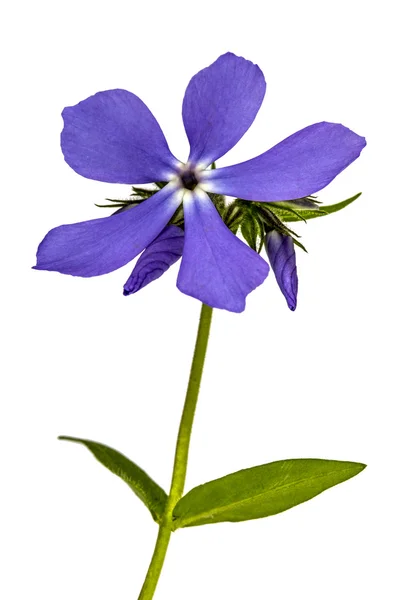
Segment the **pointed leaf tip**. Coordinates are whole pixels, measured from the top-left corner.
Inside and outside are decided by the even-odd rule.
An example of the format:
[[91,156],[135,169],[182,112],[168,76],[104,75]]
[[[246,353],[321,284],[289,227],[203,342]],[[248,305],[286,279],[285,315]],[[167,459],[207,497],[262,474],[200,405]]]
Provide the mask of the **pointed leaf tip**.
[[94,456],[99,462],[114,474],[121,478],[142,501],[147,507],[151,513],[155,521],[159,523],[163,515],[167,499],[165,491],[138,466],[122,454],[115,450],[101,443],[85,439],[77,438],[69,436],[58,436],[59,440],[75,442],[84,445]]

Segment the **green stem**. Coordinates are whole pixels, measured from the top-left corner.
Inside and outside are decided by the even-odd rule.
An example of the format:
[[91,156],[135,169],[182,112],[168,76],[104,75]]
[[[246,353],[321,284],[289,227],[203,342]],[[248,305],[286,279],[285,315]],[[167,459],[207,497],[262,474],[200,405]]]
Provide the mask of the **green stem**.
[[196,341],[186,396],[177,439],[174,464],[170,492],[165,511],[160,525],[157,539],[150,565],[141,591],[138,600],[152,600],[154,593],[160,576],[172,531],[172,514],[177,501],[182,497],[186,475],[191,434],[194,417],[200,386],[206,353],[210,330],[212,314],[212,308],[203,303],[201,311]]

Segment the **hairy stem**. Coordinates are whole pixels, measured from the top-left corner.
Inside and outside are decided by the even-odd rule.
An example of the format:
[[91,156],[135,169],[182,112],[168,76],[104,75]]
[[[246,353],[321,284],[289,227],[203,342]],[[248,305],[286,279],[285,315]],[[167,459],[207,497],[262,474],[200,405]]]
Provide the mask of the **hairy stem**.
[[163,565],[172,530],[172,515],[174,507],[183,494],[187,468],[190,440],[195,411],[200,387],[210,330],[212,314],[212,308],[203,303],[201,311],[196,341],[186,396],[177,439],[173,472],[169,496],[164,515],[160,524],[158,535],[151,562],[141,591],[138,600],[149,600],[153,598]]

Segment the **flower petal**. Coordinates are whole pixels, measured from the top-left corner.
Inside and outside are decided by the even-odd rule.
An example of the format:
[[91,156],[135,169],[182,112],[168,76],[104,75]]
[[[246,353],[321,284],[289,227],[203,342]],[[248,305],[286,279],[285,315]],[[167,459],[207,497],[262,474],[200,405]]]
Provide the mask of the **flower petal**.
[[172,225],[166,227],[157,238],[154,239],[139,258],[130,276],[124,286],[124,295],[129,295],[136,292],[161,276],[182,256],[184,241],[184,232],[177,226]]
[[275,230],[266,234],[265,243],[267,254],[278,284],[282,292],[286,299],[289,308],[293,311],[296,309],[297,302],[298,280],[297,276],[296,259],[293,239],[289,236],[281,234]]
[[179,163],[171,153],[163,133],[156,119],[147,107],[136,95],[120,88],[97,93],[74,106],[65,108],[63,112],[64,126],[61,136],[61,146],[66,162],[79,174],[90,179],[113,183],[144,183],[168,180]]
[[170,184],[139,205],[115,215],[74,224],[59,226],[49,232],[39,246],[37,254],[37,264],[34,268],[85,277],[101,275],[117,269],[128,263],[147,247],[165,226],[181,202],[182,192],[177,190],[176,186]]
[[305,197],[320,190],[330,183],[336,176],[356,159],[366,144],[365,138],[359,136],[341,124],[322,122],[307,127],[290,136],[266,152],[257,157],[245,162],[229,167],[203,172],[202,177],[206,191],[257,201],[274,201],[295,199]]
[[182,110],[184,124],[191,148],[189,161],[195,163],[207,166],[230,150],[241,138],[253,122],[264,98],[266,87],[265,79],[262,72],[257,65],[231,53],[226,53],[218,58],[215,62],[195,75],[190,81],[186,90]]
[[223,222],[218,212],[207,195],[200,189],[193,192],[186,191],[184,199],[185,235],[183,256],[177,282],[177,286],[182,292],[198,299],[210,306],[224,309],[234,312],[242,312],[245,307],[245,299],[247,295],[264,281],[269,271],[269,266],[260,256],[245,244],[230,231]]

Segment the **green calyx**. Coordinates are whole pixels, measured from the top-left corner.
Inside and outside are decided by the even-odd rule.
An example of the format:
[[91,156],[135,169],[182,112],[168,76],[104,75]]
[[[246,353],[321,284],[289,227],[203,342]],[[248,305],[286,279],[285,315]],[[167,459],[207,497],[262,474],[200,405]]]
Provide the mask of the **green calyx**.
[[[288,201],[272,202],[259,202],[236,199],[228,203],[223,195],[208,193],[210,198],[228,228],[236,235],[239,231],[249,246],[259,254],[263,246],[266,234],[273,230],[291,237],[296,245],[306,251],[305,247],[300,243],[298,234],[284,224],[284,223],[301,221],[306,222],[310,219],[321,217],[340,211],[360,197],[361,192],[341,202],[330,205],[323,205],[313,196]],[[128,199],[105,199],[110,204],[95,204],[99,207],[117,209],[113,215],[138,205],[152,196],[165,186],[167,182],[156,182],[150,190],[132,185],[132,193]],[[184,230],[184,216],[183,205],[180,205],[168,224],[177,226]]]

